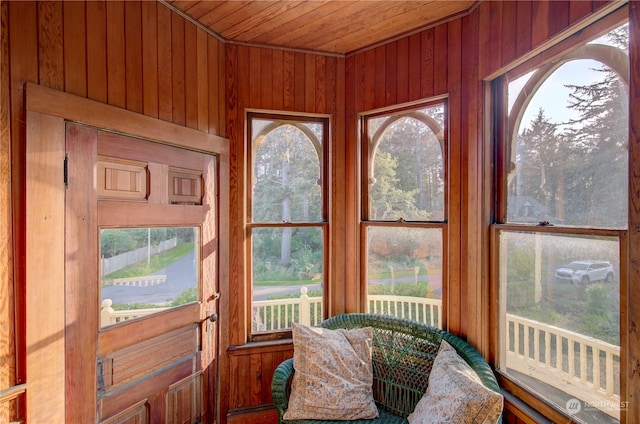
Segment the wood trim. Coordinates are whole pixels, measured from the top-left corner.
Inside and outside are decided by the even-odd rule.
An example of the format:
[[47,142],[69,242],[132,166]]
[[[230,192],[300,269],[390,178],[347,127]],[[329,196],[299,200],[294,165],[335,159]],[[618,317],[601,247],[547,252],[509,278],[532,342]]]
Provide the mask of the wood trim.
[[[65,232],[65,196],[63,166],[65,147],[64,120],[28,110],[27,114],[26,171],[26,203],[28,212],[26,216],[26,247],[25,251],[26,275],[26,368],[29,384],[26,396],[29,423],[65,422],[65,309]],[[41,286],[40,281],[47,281],[47,294],[30,293],[30,289]]]
[[145,138],[159,143],[166,144],[207,153],[225,155],[229,154],[229,146],[228,139],[218,136],[204,133],[191,129],[126,110],[44,87],[31,83],[26,83],[27,99],[26,103],[27,110],[35,112],[45,113],[79,123],[93,126],[99,129]]

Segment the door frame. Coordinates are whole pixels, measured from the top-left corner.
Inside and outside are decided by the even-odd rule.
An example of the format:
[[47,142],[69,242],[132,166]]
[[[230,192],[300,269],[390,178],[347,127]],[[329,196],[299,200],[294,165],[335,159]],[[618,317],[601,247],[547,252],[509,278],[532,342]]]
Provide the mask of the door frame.
[[[151,117],[44,87],[29,82],[25,85],[26,99],[26,209],[25,226],[26,348],[26,416],[30,423],[65,422],[65,232],[65,184],[64,180],[65,140],[65,123],[70,121],[97,128],[217,156],[219,189],[218,206],[220,210],[218,216],[219,236],[218,277],[220,294],[219,313],[221,322],[228,322],[229,226],[229,145],[228,139],[156,119]],[[217,343],[215,354],[219,365],[221,343]],[[219,340],[226,332],[218,326]],[[219,404],[215,414],[221,414]]]

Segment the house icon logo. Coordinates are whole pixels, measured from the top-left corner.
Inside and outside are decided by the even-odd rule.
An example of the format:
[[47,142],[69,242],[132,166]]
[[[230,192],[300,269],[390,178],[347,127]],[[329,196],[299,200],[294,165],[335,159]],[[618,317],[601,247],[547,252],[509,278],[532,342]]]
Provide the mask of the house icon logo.
[[582,404],[580,400],[574,398],[570,398],[566,403],[566,409],[569,414],[574,415],[580,412],[582,408]]

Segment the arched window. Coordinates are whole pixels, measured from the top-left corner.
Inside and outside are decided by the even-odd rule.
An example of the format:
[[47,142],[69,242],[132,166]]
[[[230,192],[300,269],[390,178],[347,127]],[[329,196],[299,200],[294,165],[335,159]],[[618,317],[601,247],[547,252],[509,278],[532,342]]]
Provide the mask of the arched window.
[[443,255],[443,242],[446,229],[446,175],[445,102],[440,102],[362,116],[362,134],[363,192],[362,211],[363,233],[366,247],[364,251],[364,280],[366,287],[366,308],[368,312],[387,314],[410,318],[442,327],[442,293],[446,264]]
[[628,221],[628,32],[625,24],[538,67],[516,78],[508,74],[494,82],[495,92],[506,92],[508,114],[498,115],[498,167],[500,191],[495,229],[499,253],[495,255],[499,286],[499,351],[498,368],[505,376],[578,419],[587,422],[618,422],[622,408],[620,374],[622,360],[620,322],[624,306],[619,302],[627,284],[623,271],[626,266],[623,253]]
[[326,277],[325,271],[327,226],[326,173],[326,141],[328,120],[324,118],[294,117],[251,113],[248,117],[250,140],[250,174],[247,218],[251,251],[249,257],[252,287],[252,333],[259,338],[261,333],[270,333],[290,330],[292,322],[315,324],[323,319],[323,299],[322,292]]

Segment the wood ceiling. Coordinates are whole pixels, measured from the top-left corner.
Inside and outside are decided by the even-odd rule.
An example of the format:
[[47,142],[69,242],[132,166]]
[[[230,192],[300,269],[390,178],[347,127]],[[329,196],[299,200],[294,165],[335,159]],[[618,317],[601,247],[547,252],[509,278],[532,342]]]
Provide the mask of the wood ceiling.
[[477,4],[478,0],[458,1],[432,0],[428,1],[406,0],[257,0],[246,1],[234,0],[229,1],[219,0],[197,1],[160,0],[165,4],[193,19],[226,41],[344,55],[365,49],[383,42],[427,28],[435,24],[468,14]]

